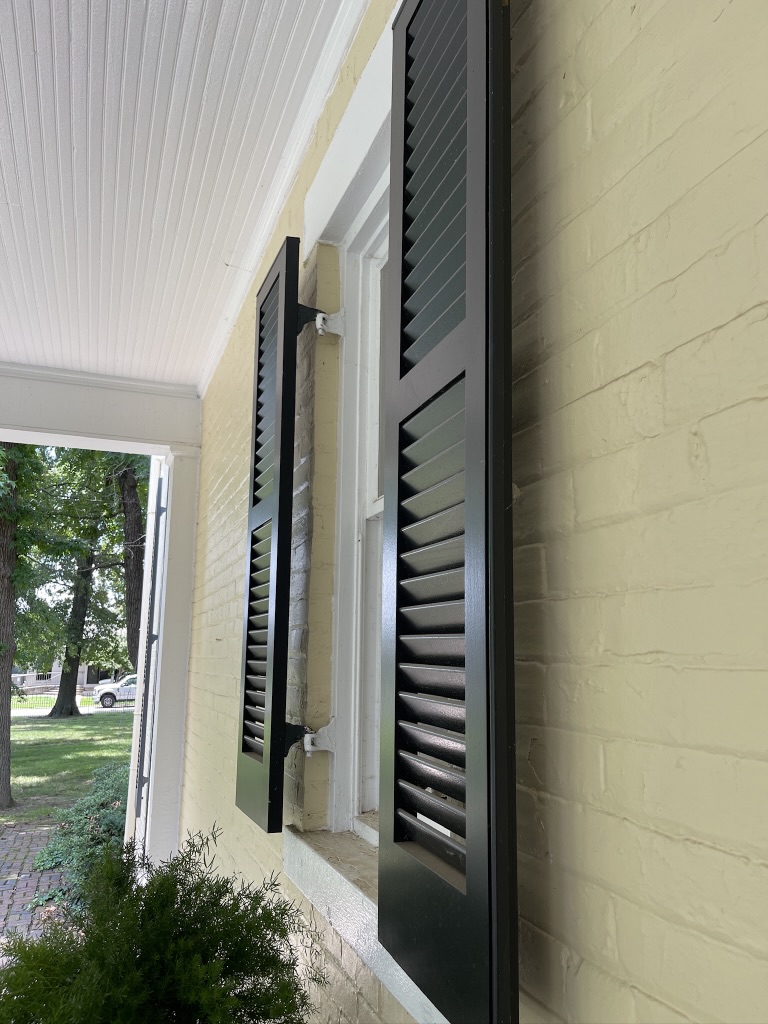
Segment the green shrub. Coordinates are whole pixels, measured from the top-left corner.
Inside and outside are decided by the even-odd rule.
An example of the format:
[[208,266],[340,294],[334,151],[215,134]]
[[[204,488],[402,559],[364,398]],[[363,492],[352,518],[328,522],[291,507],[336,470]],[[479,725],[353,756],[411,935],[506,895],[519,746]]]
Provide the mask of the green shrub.
[[225,1024],[253,1024],[270,1021],[301,1024],[312,1010],[306,986],[323,982],[317,946],[297,907],[280,896],[274,877],[257,886],[216,874],[210,849],[219,834],[216,830],[209,835],[190,835],[177,855],[156,867],[131,844],[118,852],[107,845],[83,886],[81,909],[68,908],[65,921],[48,921],[39,939],[11,936],[2,952],[10,959],[0,970],[0,1024]]
[[83,887],[94,863],[105,849],[119,850],[123,842],[128,788],[129,766],[124,764],[112,764],[95,769],[92,790],[66,810],[58,813],[59,827],[48,845],[36,855],[35,867],[42,870],[63,868],[66,876],[64,888],[45,895],[35,902],[44,902],[46,898],[63,898],[77,906],[81,903]]

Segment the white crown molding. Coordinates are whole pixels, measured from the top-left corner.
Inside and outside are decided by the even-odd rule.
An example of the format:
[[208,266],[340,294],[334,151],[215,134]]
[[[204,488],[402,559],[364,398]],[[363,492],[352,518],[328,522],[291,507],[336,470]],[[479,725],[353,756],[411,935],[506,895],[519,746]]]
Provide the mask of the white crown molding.
[[305,99],[300,118],[295,121],[291,135],[292,143],[283,156],[278,174],[274,177],[256,230],[246,251],[243,269],[233,284],[218,326],[212,337],[208,354],[204,362],[198,388],[200,395],[204,396],[225,349],[236,320],[249,291],[273,233],[281,210],[298,172],[301,161],[312,137],[317,121],[336,82],[341,67],[368,4],[366,0],[341,0],[338,13],[328,34],[326,46],[320,54],[312,74],[302,90]]
[[193,385],[184,385],[152,380],[131,378],[64,369],[8,363],[0,363],[0,378],[12,378],[59,384],[79,385],[91,388],[97,388],[197,400],[199,396],[197,388]]
[[44,369],[0,364],[0,438],[31,444],[50,444],[119,451],[145,452],[151,454],[196,454],[201,442],[201,401],[193,388],[72,371]]

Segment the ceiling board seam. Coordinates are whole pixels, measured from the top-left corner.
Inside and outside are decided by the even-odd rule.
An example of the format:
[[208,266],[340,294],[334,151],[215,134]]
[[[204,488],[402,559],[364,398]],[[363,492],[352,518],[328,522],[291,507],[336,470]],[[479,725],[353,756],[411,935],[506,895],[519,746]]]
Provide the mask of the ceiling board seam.
[[[226,64],[222,77],[222,81],[211,122],[213,126],[209,134],[201,171],[198,177],[198,186],[191,218],[192,225],[196,223],[198,209],[201,193],[209,158],[217,120],[225,90],[228,72],[234,51],[234,44],[229,46]],[[237,32],[241,24],[245,3],[241,0],[236,22],[234,27],[233,38],[237,37]],[[207,94],[211,81],[211,72],[213,61],[209,61],[203,95]],[[222,25],[222,20],[219,16],[212,46],[212,53],[215,52],[217,42]],[[197,123],[198,129],[201,123],[204,110],[202,103]],[[172,364],[173,369],[177,365],[179,352],[177,348],[176,358]],[[199,137],[199,132],[194,139],[193,154]],[[145,335],[141,343],[145,349],[147,340]],[[186,278],[191,279],[191,272]],[[198,239],[201,234],[198,230]]]
[[365,7],[364,3],[349,1],[335,17],[330,26],[327,38],[344,40],[344,49],[331,55],[333,47],[326,45],[324,59],[318,62],[305,90],[307,96],[316,97],[322,90],[322,98],[315,105],[305,104],[304,117],[293,125],[296,130],[290,159],[284,163],[282,177],[274,182],[265,202],[244,263],[247,269],[240,275],[239,286],[230,288],[229,301],[218,315],[218,329],[213,333],[198,381],[199,392],[204,395],[226,346],[236,315],[244,301],[273,232],[280,205],[298,171],[298,162],[309,144],[318,119],[336,82],[346,54],[357,32]]
[[[144,172],[141,177],[141,198],[138,209],[138,223],[136,227],[136,240],[133,256],[133,268],[131,272],[131,286],[127,312],[124,318],[124,343],[123,351],[127,353],[130,340],[133,336],[131,329],[131,320],[133,313],[133,302],[136,291],[136,285],[139,274],[139,256],[144,228],[144,218],[148,194],[148,177],[151,171],[152,145],[158,106],[158,93],[163,62],[163,52],[165,45],[169,5],[164,3],[157,54],[155,60],[155,74],[153,79],[152,98],[144,151]],[[130,360],[124,357],[123,366],[124,372],[129,366],[135,373],[137,362],[135,348],[131,350]]]
[[[95,305],[96,313],[95,322],[97,339],[101,337],[102,306],[102,277],[101,268],[103,264],[104,242],[105,198],[106,194],[105,169],[108,154],[106,148],[107,127],[106,120],[107,105],[106,99],[109,77],[109,44],[112,3],[107,3],[104,19],[103,53],[101,74],[102,80],[102,101],[100,105],[99,190],[99,220],[97,232],[99,259],[96,279],[91,278],[91,286],[95,293]],[[99,347],[99,353],[103,353],[103,348]]]
[[[166,209],[163,221],[163,230],[153,247],[157,254],[155,273],[151,271],[151,257],[153,242],[156,236],[154,228],[158,214],[158,204],[164,177],[164,169],[168,163],[169,132],[179,69],[179,62],[188,10],[188,4],[182,7],[170,77],[170,84],[167,107],[158,163],[158,170],[150,222],[150,238],[145,261],[145,280],[148,272],[152,283],[152,296],[154,296],[159,281],[166,280],[161,272],[162,263],[161,258],[170,203],[166,203]],[[143,365],[147,326],[142,330],[142,314],[147,301],[143,297],[139,304],[137,336],[141,339],[136,361],[140,369]],[[182,114],[182,120],[174,148],[171,181],[168,190],[169,199],[172,192],[172,188],[186,110],[187,87]],[[200,20],[195,38],[199,38]],[[190,66],[190,77],[194,60],[194,47],[193,60]]]
[[79,198],[77,189],[78,171],[76,160],[77,150],[77,127],[75,122],[76,98],[74,94],[75,84],[75,69],[73,41],[72,5],[70,1],[67,6],[68,27],[69,101],[70,133],[71,147],[70,151],[72,194],[72,207],[74,227],[75,285],[76,311],[76,327],[73,343],[76,348],[76,359],[72,360],[82,366],[82,353],[81,340],[83,336],[83,319],[82,300],[83,292],[82,273],[81,218],[79,208]]
[[[220,147],[222,158],[216,167],[210,187],[210,196],[215,196],[222,168],[224,164],[224,155],[228,152],[232,130],[241,97],[247,69],[257,35],[260,18],[253,27],[247,49],[238,77],[238,81],[226,126],[224,139]],[[190,272],[187,276],[187,288],[184,296],[185,300],[190,289],[198,276],[204,274],[204,266],[198,270],[200,253],[204,251],[210,217],[213,205],[209,196],[204,212],[201,225],[197,233],[196,253]],[[196,201],[195,214],[201,197],[202,186],[207,174],[215,135],[221,109],[221,101],[225,93],[226,82],[230,72],[235,51],[233,46],[223,79],[223,87],[219,100],[200,178],[201,184]],[[214,244],[221,218],[222,204],[219,208],[220,212],[211,236],[211,243],[209,251],[213,253],[214,271],[220,270]],[[232,165],[228,180],[230,184],[239,163],[239,158],[242,147],[242,141],[231,159]],[[169,364],[169,370],[174,371],[178,368],[180,349],[176,346],[175,356]],[[246,8],[246,3],[242,3],[235,32],[239,31]],[[183,336],[187,336],[190,313],[187,322],[180,332]],[[197,287],[195,293],[200,301],[204,293],[202,288]],[[256,82],[262,81],[264,72],[263,68]],[[224,194],[229,195],[229,184]],[[192,303],[185,303],[191,309]],[[249,103],[249,116],[252,105]],[[255,88],[254,99],[257,93]]]
[[[139,276],[139,255],[142,250],[142,240],[145,229],[145,216],[149,193],[148,181],[152,151],[152,141],[155,130],[157,111],[158,88],[160,80],[168,19],[169,4],[165,4],[164,9],[155,68],[151,107],[145,157],[145,170],[142,183],[142,192],[131,282],[131,289],[127,315],[125,320],[128,339],[135,335],[131,329],[137,280]],[[141,355],[133,348],[130,365],[134,371],[141,366]],[[159,165],[155,175],[154,196],[156,200]],[[144,275],[141,280],[143,285],[146,273],[146,260],[144,260]],[[162,135],[163,141],[165,137],[165,126]],[[161,143],[161,160],[163,148]],[[174,64],[177,57],[174,53]],[[154,202],[152,212],[154,216]],[[137,344],[142,345],[140,339]]]
[[[49,157],[50,146],[46,147],[45,142],[48,135],[43,126],[44,86],[39,72],[37,77],[41,132],[49,226],[52,236],[54,223],[60,249],[54,256],[54,279],[57,298],[59,347],[63,353],[66,338],[67,347],[71,346],[71,321],[69,287],[69,269],[66,251],[63,205],[61,190],[61,170],[59,136],[58,97],[56,86],[57,70],[57,61],[53,23],[52,0],[48,2],[47,38],[50,49],[50,80],[53,99],[53,130],[50,134],[53,148],[53,171]],[[39,50],[37,22],[35,20],[35,40]]]
[[[170,256],[164,264],[163,257],[166,247],[166,242],[171,211],[173,206],[172,199],[177,194],[176,183],[180,168],[180,161],[190,109],[190,102],[195,69],[197,65],[198,55],[203,25],[202,9],[197,25],[190,63],[181,116],[169,187],[169,199],[164,216],[158,262],[168,270],[171,265],[179,231],[174,232]],[[157,338],[157,328],[159,321],[159,313],[152,317],[159,276],[153,284],[152,297],[150,303],[150,321],[155,324],[152,339],[152,348]],[[176,202],[180,219],[183,197]],[[180,29],[180,41],[183,33],[184,19]],[[191,161],[193,153],[191,146],[189,160]],[[168,280],[166,274],[163,280]],[[178,219],[175,226],[178,228]]]
[[122,315],[126,274],[125,270],[134,194],[134,176],[136,156],[136,143],[141,95],[141,84],[146,55],[146,45],[147,25],[150,9],[144,8],[145,13],[141,23],[140,57],[136,82],[136,98],[133,112],[130,151],[130,164],[128,176],[128,184],[123,232],[122,263],[123,272],[120,279],[119,300],[117,304],[117,327],[115,340],[117,352],[124,351],[124,341],[122,337]]
[[[185,232],[179,229],[183,223],[184,212],[190,187],[190,179],[196,163],[195,155],[200,131],[200,124],[210,72],[210,68],[220,21],[221,7],[219,13],[200,93],[200,98],[191,127],[192,137],[189,146],[189,153],[180,196],[178,203],[178,215],[167,267],[166,281],[174,278],[173,267],[177,248]],[[201,38],[203,38],[204,16],[204,4],[201,13],[193,58],[190,70],[188,93],[192,90],[195,80],[195,71],[198,65]],[[158,316],[153,337],[153,342],[157,335],[160,320]],[[175,276],[177,282],[182,275],[178,272]],[[187,106],[185,116],[193,109]]]
[[[0,40],[0,62],[2,62],[4,88],[7,104],[9,129],[19,202],[18,207],[24,241],[24,250],[26,254],[26,262],[23,258],[15,216],[9,209],[9,218],[17,259],[17,264],[25,305],[27,309],[27,323],[33,325],[33,318],[31,314],[30,300],[26,282],[28,277],[32,280],[32,265],[27,234],[19,169],[19,156],[10,104],[10,95],[7,64],[7,59],[2,56],[2,44]],[[15,26],[15,10],[11,4],[11,14],[14,25],[14,45],[18,54],[18,41]],[[26,141],[26,119],[23,118],[23,133]],[[29,269],[29,274],[24,274],[24,261]],[[38,318],[38,333],[41,337],[42,332]],[[21,73],[19,68],[19,88],[21,92]]]
[[[30,156],[30,179],[33,191],[41,266],[45,291],[51,344],[54,344],[54,327],[52,317],[52,307],[50,287],[54,289],[58,306],[58,293],[55,276],[55,260],[51,260],[51,264],[49,268],[44,253],[46,248],[43,243],[43,238],[37,213],[39,207],[38,198],[38,191],[33,170],[33,163]],[[43,116],[40,92],[39,65],[36,59],[34,72],[37,115],[38,138],[40,153],[40,163],[43,180],[43,193],[45,205],[45,213],[49,238],[52,234],[52,226],[50,206],[48,200],[48,191],[45,153],[42,136],[42,120]],[[30,6],[31,34],[31,42],[37,53],[37,33],[34,6]],[[31,126],[28,116],[24,115],[27,122],[28,152],[31,141]],[[22,73],[22,85],[24,92],[26,110],[29,105],[26,100],[26,87],[23,82]],[[49,273],[54,278],[51,282],[49,278]],[[47,253],[50,259],[50,248]]]
[[[287,44],[282,51],[283,55],[272,81],[272,86],[267,101],[264,106],[265,110],[264,120],[267,120],[273,100],[279,94],[278,89],[282,73],[287,66],[298,67],[299,61],[294,64],[293,60],[288,64],[288,55],[291,51],[291,44],[301,20],[295,18],[291,20]],[[186,335],[190,321],[195,322],[192,313],[196,311],[202,297],[198,294],[197,302],[189,305],[187,318],[182,328],[180,324],[179,332],[182,336]],[[258,192],[258,187],[266,168],[269,164],[269,157],[271,156],[277,134],[276,130],[262,163],[262,173],[259,177],[256,188],[252,190],[254,197]],[[302,52],[302,58],[305,53],[319,15],[318,11],[308,29],[305,43]],[[189,293],[190,281],[188,280],[183,296],[182,308],[185,303]],[[246,181],[248,176],[248,171],[256,156],[256,150],[254,147],[246,172]],[[201,334],[205,338],[210,320],[210,315]],[[222,275],[222,281],[216,294],[218,301],[224,279]],[[290,109],[290,104],[286,101],[283,109]],[[242,192],[242,188],[235,205],[236,210]],[[294,81],[299,77],[295,74]],[[282,125],[282,119],[277,123]],[[245,221],[247,224],[247,215]]]
[[[72,246],[75,240],[75,231],[68,231],[70,222],[74,225],[74,188],[72,176],[72,130],[70,82],[71,76],[69,22],[67,28],[64,60],[60,58],[53,4],[54,0],[49,0],[49,13],[51,29],[53,100],[56,131],[56,159],[57,163],[59,207],[62,236],[62,247],[64,262],[67,317],[67,346],[68,358],[61,360],[70,364],[74,363],[74,350],[77,316],[76,301],[77,279],[76,250],[72,261]],[[70,103],[70,112],[66,119],[69,129],[69,147],[64,146],[62,138],[64,121],[62,114],[61,91],[58,86],[60,74],[65,74],[67,83],[66,96]],[[65,201],[65,175],[68,168],[70,174],[71,202]],[[63,154],[64,149],[68,150],[66,160]]]
[[[255,84],[246,122],[247,127],[250,123],[252,114],[259,98],[259,88],[269,65],[267,60],[264,60]],[[275,19],[269,35],[269,39],[264,52],[269,53],[272,48],[280,21],[279,14]],[[176,275],[177,284],[172,294],[170,309],[168,315],[169,322],[173,322],[173,311],[176,301],[176,295],[181,275]],[[235,158],[235,167],[241,166],[240,153],[242,152],[244,140],[249,133],[246,126],[241,143]],[[260,16],[253,30],[252,40],[256,40],[261,22]],[[173,261],[176,250],[176,239],[171,254],[171,264]],[[155,337],[160,321],[160,317],[158,317],[155,330]],[[196,272],[197,262],[196,259],[192,269]],[[254,135],[254,139],[259,137],[259,130]],[[178,355],[172,367],[178,364]],[[252,46],[249,50],[249,56],[252,52]],[[232,180],[232,174],[229,179],[230,185]],[[190,279],[195,275],[190,273]],[[177,329],[177,334],[182,333]],[[247,163],[244,175],[247,171]]]
[[130,8],[127,1],[124,8],[122,45],[120,49],[121,56],[120,85],[118,108],[117,150],[116,154],[114,180],[114,209],[112,227],[112,242],[110,250],[109,298],[108,303],[107,332],[108,346],[113,344],[113,335],[112,326],[115,307],[113,300],[115,276],[115,256],[117,249],[115,242],[115,233],[117,226],[117,213],[120,204],[121,156],[123,148],[123,136],[122,127],[126,96],[127,61],[130,13]]

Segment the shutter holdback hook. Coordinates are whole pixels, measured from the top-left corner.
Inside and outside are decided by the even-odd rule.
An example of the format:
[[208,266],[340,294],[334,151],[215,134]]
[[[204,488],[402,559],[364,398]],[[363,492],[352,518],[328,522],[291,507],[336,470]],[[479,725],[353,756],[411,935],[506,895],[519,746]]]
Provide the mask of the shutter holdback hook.
[[332,718],[327,725],[315,731],[310,730],[307,726],[286,722],[285,727],[285,756],[287,757],[290,749],[294,744],[301,742],[307,757],[311,757],[314,752],[319,751],[334,752],[336,740],[335,718]]
[[334,752],[336,744],[336,733],[335,718],[332,718],[328,724],[314,732],[308,731],[303,738],[303,746],[307,757],[311,757],[314,752],[319,751],[323,751]]
[[320,336],[330,333],[335,335],[344,336],[344,309],[332,314],[328,314],[318,309],[298,304],[297,311],[297,333],[300,333],[304,326],[314,321],[317,332]]

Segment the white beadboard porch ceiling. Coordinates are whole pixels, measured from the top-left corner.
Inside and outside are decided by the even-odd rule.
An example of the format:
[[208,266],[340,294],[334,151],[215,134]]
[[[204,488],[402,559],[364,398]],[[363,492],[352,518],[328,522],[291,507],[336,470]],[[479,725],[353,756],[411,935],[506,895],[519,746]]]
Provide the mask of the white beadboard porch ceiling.
[[203,387],[219,355],[273,228],[273,223],[368,0],[0,0],[0,363]]

